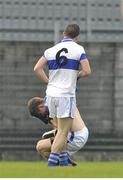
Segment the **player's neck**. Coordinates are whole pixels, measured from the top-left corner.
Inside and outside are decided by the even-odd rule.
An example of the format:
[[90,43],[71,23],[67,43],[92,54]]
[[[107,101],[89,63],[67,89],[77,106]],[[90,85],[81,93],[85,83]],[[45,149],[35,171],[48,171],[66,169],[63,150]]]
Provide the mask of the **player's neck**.
[[72,38],[64,35],[63,38],[64,39],[69,39],[75,42],[78,42],[78,37]]

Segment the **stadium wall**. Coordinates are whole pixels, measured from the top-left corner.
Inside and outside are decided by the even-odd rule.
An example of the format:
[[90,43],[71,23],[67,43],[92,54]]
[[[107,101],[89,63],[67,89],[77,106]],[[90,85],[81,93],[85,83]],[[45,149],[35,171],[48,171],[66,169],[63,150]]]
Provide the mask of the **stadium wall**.
[[[105,1],[99,0],[62,0],[40,0],[36,1],[32,0],[0,0],[0,159],[27,159],[37,159],[36,153],[34,153],[34,158],[31,151],[29,154],[29,150],[34,151],[36,142],[44,131],[52,127],[43,125],[38,119],[30,117],[26,104],[27,104],[28,99],[34,96],[45,96],[45,86],[35,75],[33,71],[34,64],[43,53],[45,49],[51,46],[61,38],[64,27],[69,23],[78,23],[81,29],[80,36],[80,42],[84,46],[91,64],[92,70],[91,76],[78,82],[77,104],[83,119],[87,125],[90,133],[89,140],[85,148],[85,158],[88,159],[87,156],[91,159],[109,159],[122,158],[121,154],[113,154],[114,150],[122,152],[123,148],[122,146],[123,132],[122,134],[123,124],[122,120],[123,114],[123,97],[122,93],[123,89],[123,32],[123,0],[109,0]],[[97,152],[96,150],[102,151],[102,155],[97,153],[94,154],[93,151]],[[109,149],[113,151],[111,156],[107,152]],[[92,154],[90,152],[86,154],[86,151],[92,151]]]
[[[24,42],[1,42],[0,45],[0,159],[9,160],[39,160],[40,158],[35,149],[36,143],[41,137],[42,133],[46,130],[50,129],[52,127],[45,125],[38,120],[30,116],[26,105],[29,98],[36,96],[45,96],[45,86],[36,76],[33,71],[33,68],[38,59],[43,53],[46,48],[50,47],[54,43]],[[123,160],[122,154],[123,146],[122,148],[123,124],[122,120],[123,114],[122,92],[123,88],[123,63],[122,59],[123,55],[123,44],[113,43],[83,43],[88,56],[92,69],[92,73],[90,77],[82,79],[78,82],[77,103],[79,109],[83,119],[89,129],[90,134],[88,144],[84,147],[83,152],[78,153],[78,159],[87,160]]]
[[[122,56],[123,48],[122,44],[107,43],[83,43],[85,48],[92,68],[92,73],[90,77],[79,81],[78,85],[77,100],[77,104],[84,120],[92,133],[115,133],[122,134],[122,129],[123,125],[122,118],[122,110],[123,106],[122,101],[122,82],[122,75],[123,77],[122,71],[123,65]],[[33,72],[33,68],[38,59],[43,53],[44,49],[50,47],[53,43],[37,43],[31,42],[27,43],[19,42],[4,42],[0,44],[0,85],[0,128],[5,129],[9,128],[26,129],[35,129],[39,128],[40,122],[30,117],[28,110],[26,106],[28,99],[34,96],[45,96],[45,91],[46,87],[40,81]]]

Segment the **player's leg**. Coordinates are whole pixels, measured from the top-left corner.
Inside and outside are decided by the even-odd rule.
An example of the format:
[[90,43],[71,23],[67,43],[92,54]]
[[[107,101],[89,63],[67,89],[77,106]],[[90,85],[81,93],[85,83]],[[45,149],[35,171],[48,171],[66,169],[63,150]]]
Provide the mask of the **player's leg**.
[[68,165],[68,155],[66,151],[67,141],[67,137],[68,133],[70,130],[72,123],[72,119],[70,118],[66,118],[62,119],[58,119],[58,131],[54,140],[53,144],[51,148],[51,152],[60,154],[59,157],[59,165],[63,165],[64,166]]
[[[58,161],[60,165],[68,165],[67,159],[67,157],[68,159],[66,150],[67,138],[68,132],[70,131],[72,124],[73,118],[75,111],[76,105],[76,101],[74,97],[62,97],[60,98],[53,98],[51,99],[53,104],[52,106],[51,101],[50,102],[48,105],[49,105],[49,109],[50,115],[55,114],[57,118],[58,124],[58,128],[57,135],[56,135],[51,149],[51,153],[48,160],[48,166],[54,166],[58,165]],[[64,163],[61,163],[62,162]]]
[[52,166],[63,165],[68,165],[68,159],[67,155],[68,156],[67,152],[65,152],[66,147],[67,143],[67,135],[71,127],[72,121],[72,119],[70,118],[66,118],[62,119],[58,119],[58,130],[54,140],[51,148],[51,152],[50,156],[48,160],[48,166]]
[[46,139],[43,139],[37,142],[36,149],[38,153],[42,156],[47,159],[49,158],[49,155],[51,151],[51,142],[50,138]]
[[72,123],[72,119],[70,118],[66,118],[60,119],[59,117],[58,122],[58,128],[57,133],[54,140],[53,144],[51,148],[51,152],[53,151],[55,153],[59,153],[65,149],[66,149],[67,141],[67,137],[68,133],[70,130]]
[[[61,142],[56,142],[56,144],[59,143],[59,149],[60,147],[59,154],[62,150],[63,151],[66,149],[67,141],[68,132],[70,131],[72,126],[74,117],[75,117],[76,107],[76,99],[73,97],[61,97],[63,98],[59,98],[57,110],[58,127],[58,131],[56,139],[58,139],[59,136],[63,137],[61,138]],[[63,145],[64,143],[64,147]],[[54,143],[55,145],[55,142]],[[56,147],[57,149],[57,146]],[[55,149],[54,150],[55,152]]]
[[[67,151],[70,156],[70,160],[71,159],[71,155],[72,155],[78,151],[84,146],[88,139],[88,135],[89,133],[87,127],[86,127],[84,122],[80,114],[78,109],[76,108],[75,118],[74,118],[72,126],[72,132],[69,132],[68,136]],[[72,164],[75,165],[74,161],[70,161],[74,163]]]

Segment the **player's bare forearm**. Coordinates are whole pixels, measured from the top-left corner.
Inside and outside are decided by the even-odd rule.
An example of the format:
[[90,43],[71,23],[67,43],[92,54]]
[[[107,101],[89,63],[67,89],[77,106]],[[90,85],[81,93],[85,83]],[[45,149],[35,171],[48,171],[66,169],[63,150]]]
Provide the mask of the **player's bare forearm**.
[[43,81],[47,86],[48,82],[48,78],[45,73],[43,69],[38,69],[36,70],[35,71],[36,75],[38,76],[41,81]]
[[77,80],[81,79],[80,78],[89,76],[91,73],[91,71],[87,72],[87,71],[82,70],[80,71],[79,72],[77,76]]
[[91,74],[91,69],[88,59],[85,59],[80,62],[81,64],[82,69],[83,70],[79,71],[78,75],[77,80],[82,77],[85,77]]
[[38,61],[35,66],[34,69],[34,71],[36,74],[40,79],[42,81],[46,84],[48,84],[48,78],[43,69],[43,67],[47,65],[47,59],[46,61],[45,57],[42,56]]

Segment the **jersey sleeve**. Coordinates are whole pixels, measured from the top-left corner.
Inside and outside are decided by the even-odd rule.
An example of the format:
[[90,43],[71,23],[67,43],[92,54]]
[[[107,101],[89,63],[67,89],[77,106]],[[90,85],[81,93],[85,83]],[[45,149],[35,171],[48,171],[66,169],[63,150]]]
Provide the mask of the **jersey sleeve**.
[[81,47],[80,57],[80,61],[87,59],[87,56],[85,51],[83,47]]

